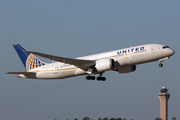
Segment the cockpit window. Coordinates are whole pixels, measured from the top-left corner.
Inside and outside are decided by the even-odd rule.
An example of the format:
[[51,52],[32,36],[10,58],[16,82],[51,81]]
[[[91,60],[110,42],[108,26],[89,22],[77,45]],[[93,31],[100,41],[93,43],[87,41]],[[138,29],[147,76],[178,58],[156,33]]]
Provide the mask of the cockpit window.
[[161,48],[165,49],[170,47],[169,46],[164,46]]

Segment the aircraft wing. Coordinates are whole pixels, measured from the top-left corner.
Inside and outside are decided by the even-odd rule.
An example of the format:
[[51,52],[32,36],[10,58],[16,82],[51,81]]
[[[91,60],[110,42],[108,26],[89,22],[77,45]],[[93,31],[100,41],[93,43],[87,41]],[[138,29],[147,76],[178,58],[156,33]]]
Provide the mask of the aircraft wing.
[[76,59],[61,57],[55,56],[42,53],[30,51],[26,51],[26,52],[34,54],[48,59],[64,63],[66,64],[70,64],[78,67],[84,70],[86,70],[90,67],[94,65],[95,65],[95,60],[90,60]]

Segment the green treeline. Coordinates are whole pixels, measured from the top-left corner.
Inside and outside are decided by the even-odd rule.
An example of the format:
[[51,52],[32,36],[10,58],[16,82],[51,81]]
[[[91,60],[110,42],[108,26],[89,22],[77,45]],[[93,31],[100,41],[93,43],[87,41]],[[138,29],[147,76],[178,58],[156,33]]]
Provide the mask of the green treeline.
[[[121,118],[110,118],[104,117],[106,118],[98,118],[98,120],[128,120],[124,118],[123,119]],[[93,120],[88,117],[85,117],[81,120]],[[153,120],[163,120],[160,118],[156,118]],[[172,120],[176,120],[176,117],[173,117]],[[78,120],[76,117],[74,120]],[[58,119],[53,119],[56,120],[60,120]],[[132,120],[134,119],[129,119]],[[67,118],[66,120],[68,120]]]
[[[121,118],[110,118],[110,119],[106,117],[104,118],[98,118],[98,120],[128,120],[124,118],[123,119]],[[91,119],[87,117],[86,117],[82,119],[85,120],[93,120]],[[77,120],[79,119],[74,119]],[[131,118],[130,120],[132,120]]]
[[[128,120],[124,118],[123,119],[121,118],[110,118],[104,117],[106,118],[98,118],[98,120]],[[85,117],[81,120],[93,120],[88,117]],[[78,120],[76,117],[74,120]],[[58,120],[60,119],[56,119],[54,120]],[[134,119],[129,119],[132,120]],[[68,120],[67,118],[66,120]]]

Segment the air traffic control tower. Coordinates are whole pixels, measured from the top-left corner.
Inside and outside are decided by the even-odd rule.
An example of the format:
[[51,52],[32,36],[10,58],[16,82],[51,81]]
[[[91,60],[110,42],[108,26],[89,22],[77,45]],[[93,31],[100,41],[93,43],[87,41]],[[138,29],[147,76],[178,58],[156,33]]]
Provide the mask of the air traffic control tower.
[[160,102],[160,118],[163,120],[168,120],[168,100],[170,97],[170,95],[167,91],[169,90],[164,87],[161,87],[163,88],[159,91],[161,91],[158,96],[159,96]]

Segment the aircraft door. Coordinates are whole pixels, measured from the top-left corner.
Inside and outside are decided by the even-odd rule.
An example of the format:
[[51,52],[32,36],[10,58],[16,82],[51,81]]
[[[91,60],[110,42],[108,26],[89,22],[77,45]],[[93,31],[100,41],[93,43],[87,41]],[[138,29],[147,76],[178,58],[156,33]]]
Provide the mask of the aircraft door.
[[156,46],[152,46],[151,49],[152,53],[155,53],[156,51]]

